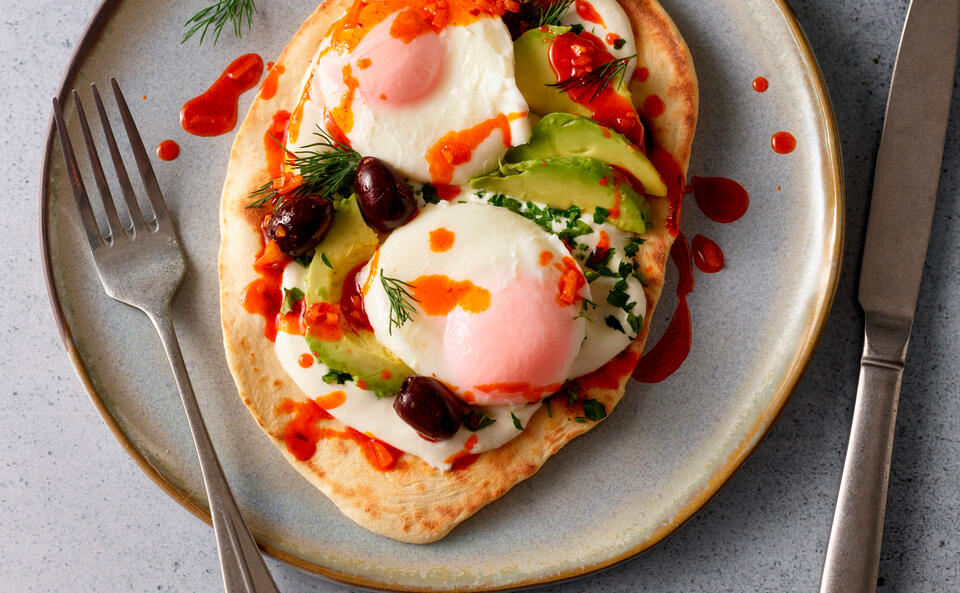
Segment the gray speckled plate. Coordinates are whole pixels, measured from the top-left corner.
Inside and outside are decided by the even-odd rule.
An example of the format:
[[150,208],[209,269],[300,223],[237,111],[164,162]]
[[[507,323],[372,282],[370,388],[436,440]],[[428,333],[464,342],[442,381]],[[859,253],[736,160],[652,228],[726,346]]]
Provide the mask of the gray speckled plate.
[[[173,137],[182,147],[180,158],[154,165],[188,253],[188,276],[175,301],[175,317],[189,369],[225,470],[254,533],[267,551],[303,568],[349,583],[392,589],[494,589],[562,580],[605,567],[652,547],[707,502],[758,443],[789,396],[812,351],[830,305],[840,263],[843,204],[838,143],[830,106],[816,63],[792,15],[783,0],[663,0],[692,48],[701,84],[701,122],[694,148],[692,174],[728,176],[743,183],[752,195],[750,211],[734,225],[714,224],[688,204],[682,226],[689,236],[699,231],[716,240],[725,250],[727,267],[720,275],[699,275],[691,300],[695,344],[681,371],[659,385],[630,384],[626,398],[600,427],[570,444],[539,472],[433,545],[405,545],[372,534],[354,525],[289,466],[258,429],[236,394],[222,355],[216,267],[218,200],[232,135],[206,139],[187,136],[178,125],[179,106],[210,84],[233,57],[253,50],[271,60],[314,7],[311,2],[270,2],[241,41],[226,33],[217,46],[178,43],[191,8],[170,0],[106,2],[98,11],[65,76],[60,97],[75,86],[89,100],[88,84],[119,78],[148,145]],[[198,516],[208,519],[198,465],[175,388],[158,340],[144,316],[107,298],[100,285],[80,230],[52,127],[45,159],[41,203],[43,246],[51,299],[68,350],[89,393],[121,443],[160,486]],[[798,137],[797,151],[777,156],[769,147],[772,133],[786,129]],[[770,79],[770,90],[759,95],[750,84],[760,74]],[[655,322],[662,328],[672,306],[667,298]],[[75,140],[81,137],[70,107],[67,121]],[[249,92],[241,100],[241,115],[253,96]]]

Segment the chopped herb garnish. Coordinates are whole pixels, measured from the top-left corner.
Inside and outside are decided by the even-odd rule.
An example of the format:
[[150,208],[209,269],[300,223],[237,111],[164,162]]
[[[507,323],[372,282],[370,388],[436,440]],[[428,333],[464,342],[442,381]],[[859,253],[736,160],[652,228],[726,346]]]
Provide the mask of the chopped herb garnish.
[[302,300],[305,296],[302,290],[296,287],[290,289],[284,288],[284,297],[281,305],[280,312],[282,314],[286,314],[292,312],[294,305]]
[[550,402],[550,398],[545,398],[544,402],[546,406],[548,417],[552,418],[553,417],[551,404]]
[[618,331],[622,333],[626,333],[620,321],[613,315],[610,315],[605,318],[605,322],[607,326]]
[[413,304],[415,302],[419,302],[406,288],[413,288],[412,284],[393,278],[386,277],[381,269],[380,273],[381,283],[388,297],[390,304],[390,317],[388,325],[388,332],[391,336],[393,326],[401,327],[407,321],[412,320],[412,315],[416,310]]
[[228,20],[232,22],[233,33],[238,37],[242,37],[242,25],[244,17],[246,17],[248,30],[252,25],[252,17],[257,11],[254,0],[219,0],[199,11],[184,24],[188,29],[180,43],[185,42],[198,32],[200,32],[200,42],[201,46],[209,27],[213,26],[215,35],[214,44],[218,41],[221,32]]
[[289,167],[297,170],[302,182],[291,190],[281,193],[272,179],[248,196],[253,200],[246,208],[259,208],[271,202],[276,210],[286,199],[304,195],[318,195],[329,198],[348,196],[351,192],[360,155],[348,146],[335,139],[318,125],[314,134],[319,137],[320,141],[304,146],[305,149],[294,154],[281,145],[287,156],[285,164]]
[[467,430],[475,431],[479,430],[494,423],[496,419],[487,416],[475,410],[469,410],[464,416],[463,423],[469,429]]
[[610,214],[609,210],[605,208],[597,206],[594,211],[593,217],[593,221],[597,224],[601,224],[605,222]]
[[588,419],[582,416],[577,416],[579,417],[575,417],[573,420],[578,423],[586,423]]
[[427,203],[437,204],[440,200],[436,189],[433,185],[429,184],[424,184],[421,189],[421,193],[424,200]]
[[572,24],[569,31],[577,35],[581,34],[584,30],[584,29],[583,25],[578,23],[579,24]]
[[626,43],[626,40],[622,38],[619,38],[614,41],[613,46],[616,50],[619,50],[623,48]]
[[588,420],[596,422],[605,418],[607,414],[606,409],[604,404],[594,399],[591,399],[584,401],[584,414]]
[[309,267],[310,264],[315,256],[315,251],[311,250],[309,252],[296,257],[294,259],[297,263],[304,267]]
[[582,297],[581,302],[581,307],[579,312],[575,319],[579,318],[583,318],[592,323],[594,322],[587,314],[589,308],[597,309],[597,304],[588,299]]
[[634,334],[638,334],[641,330],[643,320],[632,312],[628,312],[627,321],[632,330]]
[[618,290],[615,284],[615,288],[609,292],[606,299],[609,304],[619,308],[624,308],[627,304],[629,300],[629,294],[622,290]]
[[322,376],[322,380],[327,384],[343,384],[347,381],[352,380],[352,375],[350,374],[331,369],[330,371]]
[[333,267],[329,260],[325,254],[325,253],[321,252],[320,254],[322,262],[328,267],[328,268],[333,269]]
[[637,243],[629,242],[624,248],[624,252],[626,256],[631,257],[635,256],[639,252],[639,247]]
[[572,403],[576,401],[581,393],[582,393],[583,389],[577,382],[573,381],[567,381],[562,387],[561,391],[565,391],[568,397],[568,401]]
[[521,422],[517,416],[512,412],[511,413],[511,417],[514,425],[517,430],[523,430],[523,426]]
[[[619,89],[623,82],[628,62],[637,56],[634,54],[627,57],[614,59],[599,65],[581,75],[576,75],[555,83],[550,83],[545,86],[556,88],[560,92],[568,92],[578,103],[589,95],[586,102],[591,102],[599,96],[614,80],[619,78],[615,88]],[[573,92],[583,89],[578,95]]]

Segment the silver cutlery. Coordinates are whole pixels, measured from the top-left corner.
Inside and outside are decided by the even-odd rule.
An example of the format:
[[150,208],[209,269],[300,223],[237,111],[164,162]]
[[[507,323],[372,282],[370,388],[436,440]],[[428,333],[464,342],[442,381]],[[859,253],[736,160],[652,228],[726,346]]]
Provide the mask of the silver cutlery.
[[111,79],[115,98],[152,212],[141,210],[97,88],[91,85],[96,107],[123,196],[128,223],[122,222],[105,176],[78,93],[74,89],[73,97],[107,224],[106,235],[102,234],[86,191],[58,100],[54,98],[53,109],[69,178],[82,224],[104,289],[111,298],[140,309],[147,315],[158,332],[171,365],[197,451],[217,542],[225,589],[229,593],[279,593],[254,540],[242,517],[222,470],[191,385],[172,322],[170,302],[184,275],[184,259],[176,233],[148,156],[128,107],[115,79]]
[[821,593],[863,593],[876,591],[887,489],[898,400],[933,216],[955,73],[960,22],[960,0],[913,0],[909,7],[892,80],[883,131],[877,159],[859,287],[859,300],[865,314],[865,344],[851,430],[821,583]]

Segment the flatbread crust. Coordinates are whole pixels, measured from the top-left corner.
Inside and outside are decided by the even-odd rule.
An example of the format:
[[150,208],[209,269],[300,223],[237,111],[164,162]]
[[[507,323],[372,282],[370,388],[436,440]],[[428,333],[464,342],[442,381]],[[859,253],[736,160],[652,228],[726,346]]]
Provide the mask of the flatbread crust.
[[[258,214],[246,208],[249,192],[269,179],[263,138],[277,109],[292,110],[298,101],[301,81],[328,27],[348,8],[350,0],[325,0],[302,26],[276,61],[284,67],[275,96],[269,100],[256,97],[234,141],[221,200],[221,242],[219,264],[223,337],[227,360],[241,397],[255,419],[291,464],[354,521],[372,531],[403,542],[426,543],[440,539],[462,521],[534,473],[570,440],[596,426],[596,422],[578,423],[571,419],[583,415],[582,404],[570,404],[565,397],[554,398],[551,418],[543,407],[533,416],[522,434],[499,448],[485,453],[465,469],[443,472],[412,455],[403,455],[391,471],[383,472],[371,467],[354,441],[343,439],[321,439],[312,458],[303,463],[289,453],[283,439],[283,427],[291,416],[274,412],[284,398],[302,402],[306,396],[284,371],[276,357],[273,343],[264,337],[264,318],[247,313],[241,305],[241,292],[256,276],[251,264],[261,245]],[[697,116],[698,88],[690,51],[670,18],[656,0],[620,0],[637,37],[638,65],[650,70],[647,80],[630,82],[634,98],[639,106],[647,96],[657,94],[666,106],[665,112],[647,123],[657,144],[673,157],[685,179]],[[639,252],[648,304],[642,332],[626,351],[586,381],[590,386],[581,400],[592,398],[604,403],[609,413],[619,401],[644,345],[653,311],[662,290],[665,265],[674,237],[663,227],[668,208],[666,199],[653,199],[651,205],[656,225]],[[343,429],[337,420],[323,420],[327,426]]]

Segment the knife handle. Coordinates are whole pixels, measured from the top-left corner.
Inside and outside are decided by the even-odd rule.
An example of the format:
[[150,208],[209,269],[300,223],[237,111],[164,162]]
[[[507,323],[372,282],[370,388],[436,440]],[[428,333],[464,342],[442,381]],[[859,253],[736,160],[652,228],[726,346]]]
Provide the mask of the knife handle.
[[897,408],[909,335],[909,324],[906,329],[873,323],[868,319],[857,396],[838,498],[827,549],[820,593],[871,593],[876,592],[885,507]]

